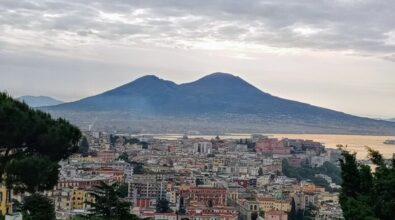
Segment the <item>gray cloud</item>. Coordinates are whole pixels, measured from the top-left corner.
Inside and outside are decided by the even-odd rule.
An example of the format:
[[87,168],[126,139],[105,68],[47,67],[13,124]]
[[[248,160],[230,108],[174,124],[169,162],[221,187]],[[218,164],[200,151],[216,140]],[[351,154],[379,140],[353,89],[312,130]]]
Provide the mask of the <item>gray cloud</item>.
[[265,0],[118,0],[0,0],[0,90],[6,90],[15,95],[50,95],[69,101],[95,94],[130,81],[144,74],[157,74],[161,77],[179,82],[189,82],[211,72],[222,71],[237,74],[265,91],[280,96],[360,115],[387,115],[393,117],[395,76],[393,72],[395,63],[395,0]]
[[55,43],[53,47],[59,46],[63,43],[66,36],[78,35],[83,38],[73,44],[103,40],[119,41],[125,44],[139,44],[146,43],[152,46],[164,46],[194,48],[194,43],[208,39],[222,41],[232,41],[244,43],[250,43],[278,48],[298,48],[318,50],[337,50],[379,57],[392,57],[395,53],[395,42],[388,42],[389,34],[395,32],[395,22],[393,18],[395,7],[395,1],[357,0],[329,0],[313,1],[273,0],[257,1],[216,0],[166,1],[144,0],[98,0],[94,1],[72,0],[65,1],[55,0],[49,1],[5,0],[0,2],[0,32],[3,36],[2,41],[9,44],[16,43],[14,39],[7,39],[7,34],[20,30],[26,31],[37,37],[45,36],[50,41]]

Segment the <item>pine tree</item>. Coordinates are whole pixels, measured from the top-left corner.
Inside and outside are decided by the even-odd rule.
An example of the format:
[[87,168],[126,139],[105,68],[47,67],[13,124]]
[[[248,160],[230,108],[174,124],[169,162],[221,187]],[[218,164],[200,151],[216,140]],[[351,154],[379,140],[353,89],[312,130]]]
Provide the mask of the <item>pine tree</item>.
[[119,190],[117,184],[113,184],[111,185],[101,181],[100,185],[94,187],[92,194],[95,198],[95,202],[85,202],[92,207],[89,211],[92,212],[90,218],[99,218],[117,220],[129,220],[138,219],[138,217],[130,213],[130,209],[131,205],[129,202],[123,201],[120,197],[122,196]]
[[50,115],[41,111],[33,109],[25,104],[13,99],[5,93],[0,93],[0,183],[17,192],[22,192],[26,191],[32,193],[39,191],[52,189],[57,182],[58,178],[58,163],[61,159],[65,159],[72,154],[78,151],[78,146],[81,136],[80,130],[63,119],[52,119]]
[[345,219],[393,219],[395,215],[395,160],[392,160],[391,164],[387,165],[384,160],[381,154],[377,151],[367,148],[369,157],[372,163],[378,167],[373,174],[369,166],[357,163],[356,155],[349,152],[342,147],[342,155],[343,157],[340,161],[342,172],[342,176],[343,180],[341,193],[339,198]]
[[42,195],[38,194],[32,194],[32,195],[25,197],[23,201],[21,209],[22,209],[23,214],[23,218],[29,220],[55,220],[56,218],[54,205],[52,201],[46,197]]

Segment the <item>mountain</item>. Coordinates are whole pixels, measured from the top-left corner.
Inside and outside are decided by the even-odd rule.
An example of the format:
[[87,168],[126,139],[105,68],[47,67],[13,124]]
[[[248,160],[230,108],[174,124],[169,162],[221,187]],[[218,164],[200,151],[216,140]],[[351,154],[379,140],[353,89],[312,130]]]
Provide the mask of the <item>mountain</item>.
[[22,101],[32,107],[40,107],[58,105],[63,103],[63,102],[47,96],[22,96],[18,98],[16,98],[20,101]]
[[[75,118],[80,124],[82,119],[89,123],[87,117],[97,117],[105,126],[109,125],[103,121],[111,121],[111,125],[131,126],[158,132],[183,132],[196,129],[213,132],[255,132],[259,131],[270,132],[315,133],[395,134],[395,123],[353,116],[348,114],[273,96],[260,90],[237,76],[224,73],[214,73],[191,83],[179,84],[159,78],[153,75],[144,76],[132,82],[98,95],[82,99],[78,101],[49,107],[44,109],[56,115]],[[84,116],[78,118],[78,114]]]

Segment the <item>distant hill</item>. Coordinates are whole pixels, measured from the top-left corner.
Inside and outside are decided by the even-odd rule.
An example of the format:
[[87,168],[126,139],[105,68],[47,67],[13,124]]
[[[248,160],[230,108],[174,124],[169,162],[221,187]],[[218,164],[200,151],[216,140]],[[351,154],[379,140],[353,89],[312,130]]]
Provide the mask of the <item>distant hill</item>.
[[63,102],[47,96],[22,96],[18,98],[16,98],[20,101],[22,101],[32,107],[40,107],[51,106],[56,105],[64,103]]
[[[249,131],[307,133],[347,133],[370,134],[395,134],[395,123],[385,121],[359,117],[299,102],[276,97],[262,91],[240,78],[231,74],[221,73],[214,73],[191,83],[179,84],[159,78],[153,75],[144,76],[132,82],[98,95],[82,99],[76,102],[66,103],[46,108],[46,110],[60,116],[67,115],[78,117],[77,113],[87,116],[97,117],[99,121],[108,119],[113,124],[138,127],[147,127],[158,132],[183,132],[180,130],[197,130],[233,132]],[[136,119],[146,117],[146,119]]]

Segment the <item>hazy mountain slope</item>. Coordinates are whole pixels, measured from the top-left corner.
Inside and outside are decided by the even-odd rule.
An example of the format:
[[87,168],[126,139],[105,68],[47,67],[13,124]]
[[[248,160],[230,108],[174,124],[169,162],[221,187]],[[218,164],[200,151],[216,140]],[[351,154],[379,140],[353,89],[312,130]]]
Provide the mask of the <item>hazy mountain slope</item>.
[[18,98],[16,98],[20,101],[22,101],[32,107],[37,107],[50,106],[57,105],[63,103],[63,102],[47,96],[22,96]]

